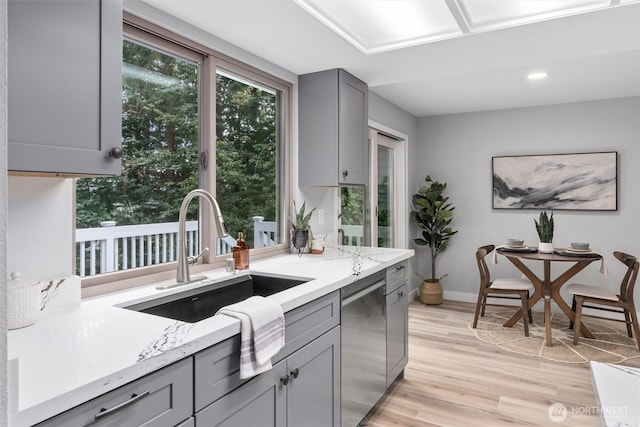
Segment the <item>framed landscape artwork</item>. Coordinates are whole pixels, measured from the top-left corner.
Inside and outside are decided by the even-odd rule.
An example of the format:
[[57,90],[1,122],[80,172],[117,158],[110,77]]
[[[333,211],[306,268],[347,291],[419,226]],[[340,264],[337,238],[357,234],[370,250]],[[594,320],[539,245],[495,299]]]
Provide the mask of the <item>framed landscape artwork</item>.
[[617,210],[617,152],[595,152],[590,153],[544,155],[502,156],[492,157],[493,195],[493,209],[536,209],[559,210],[588,210],[613,211]]

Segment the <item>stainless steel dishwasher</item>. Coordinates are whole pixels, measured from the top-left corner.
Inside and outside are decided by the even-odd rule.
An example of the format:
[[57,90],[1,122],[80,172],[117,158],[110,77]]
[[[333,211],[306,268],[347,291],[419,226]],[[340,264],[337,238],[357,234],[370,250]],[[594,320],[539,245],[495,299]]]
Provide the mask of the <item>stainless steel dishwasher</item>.
[[342,289],[342,312],[341,316],[342,346],[341,354],[342,380],[342,427],[357,427],[386,391],[386,331],[385,308],[385,277],[383,272],[362,279]]

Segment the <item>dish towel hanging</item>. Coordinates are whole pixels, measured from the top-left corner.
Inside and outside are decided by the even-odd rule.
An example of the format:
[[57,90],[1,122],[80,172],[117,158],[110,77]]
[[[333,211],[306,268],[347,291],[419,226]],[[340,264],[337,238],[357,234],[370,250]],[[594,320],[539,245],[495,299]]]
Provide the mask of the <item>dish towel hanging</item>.
[[261,296],[253,296],[244,301],[221,308],[217,314],[224,314],[239,319],[241,324],[240,373],[240,379],[246,379],[272,369],[271,359],[285,345],[285,323],[283,310],[279,304]]

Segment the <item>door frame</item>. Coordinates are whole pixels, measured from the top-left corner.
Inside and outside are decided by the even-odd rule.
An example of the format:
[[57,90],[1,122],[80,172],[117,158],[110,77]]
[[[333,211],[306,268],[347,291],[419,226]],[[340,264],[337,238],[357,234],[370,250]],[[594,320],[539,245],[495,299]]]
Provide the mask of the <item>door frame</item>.
[[395,180],[396,184],[394,194],[394,203],[396,211],[393,222],[394,238],[394,248],[407,248],[408,224],[408,214],[409,198],[407,182],[408,182],[408,164],[407,151],[408,135],[370,119],[368,122],[369,129],[370,159],[371,171],[369,175],[369,181],[370,195],[369,199],[370,225],[369,235],[371,236],[371,246],[377,246],[377,218],[376,213],[377,201],[377,172],[377,142],[373,139],[380,133],[397,140],[399,144],[395,147],[394,166],[396,174]]

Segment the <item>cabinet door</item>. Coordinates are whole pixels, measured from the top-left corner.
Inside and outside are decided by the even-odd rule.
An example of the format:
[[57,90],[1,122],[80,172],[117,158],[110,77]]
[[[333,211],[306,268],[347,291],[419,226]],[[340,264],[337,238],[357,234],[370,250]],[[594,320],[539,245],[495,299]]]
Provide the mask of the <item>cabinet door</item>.
[[232,427],[249,426],[272,427],[286,427],[286,388],[282,380],[286,375],[286,362],[282,361],[273,366],[271,370],[257,376],[230,393],[221,398],[196,414],[196,425],[210,427]]
[[192,417],[189,418],[182,423],[175,427],[195,427],[195,419]]
[[368,89],[366,84],[340,69],[339,78],[339,176],[340,184],[351,185],[367,185],[368,179]]
[[368,87],[365,83],[341,69],[333,69],[299,76],[299,171],[299,185],[307,186],[367,185],[368,181]]
[[99,397],[37,425],[39,427],[81,427],[89,425],[96,427],[135,427],[139,426],[156,427],[175,426],[190,417],[193,411],[193,366],[192,357],[185,359]]
[[13,171],[77,174],[118,175],[121,170],[120,160],[112,158],[109,153],[113,147],[121,148],[122,0],[9,0],[8,5],[8,170]]
[[386,298],[387,322],[387,388],[401,374],[408,361],[408,286],[406,282],[405,284],[388,294]]
[[287,411],[288,427],[340,427],[340,327],[338,326],[293,354],[287,358],[287,372],[291,380],[287,386]]

